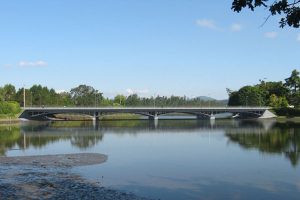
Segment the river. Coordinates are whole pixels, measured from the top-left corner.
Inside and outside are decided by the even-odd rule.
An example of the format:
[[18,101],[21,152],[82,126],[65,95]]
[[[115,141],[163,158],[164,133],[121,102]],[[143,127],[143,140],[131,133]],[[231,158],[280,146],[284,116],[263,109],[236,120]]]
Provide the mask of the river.
[[273,120],[200,120],[188,119],[186,120],[161,120],[157,121],[139,120],[101,121],[96,124],[89,122],[64,122],[22,123],[18,125],[0,125],[0,156],[10,156],[39,155],[73,153],[100,153],[108,155],[108,159],[104,164],[80,167],[75,167],[72,171],[81,175],[86,178],[99,181],[103,186],[155,199],[169,200],[178,199],[178,200],[219,199],[299,199],[300,193],[300,123],[279,123]]

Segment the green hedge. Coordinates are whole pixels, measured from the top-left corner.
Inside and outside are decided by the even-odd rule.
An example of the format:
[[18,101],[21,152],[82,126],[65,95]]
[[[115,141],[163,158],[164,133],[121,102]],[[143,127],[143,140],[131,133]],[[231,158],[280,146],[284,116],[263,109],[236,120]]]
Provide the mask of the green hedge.
[[9,101],[4,101],[0,102],[0,114],[5,115],[10,115],[12,116],[17,114],[20,113],[21,109],[19,104],[17,102]]
[[279,116],[297,117],[295,116],[299,117],[300,115],[300,108],[281,108],[277,109],[274,109],[275,113]]

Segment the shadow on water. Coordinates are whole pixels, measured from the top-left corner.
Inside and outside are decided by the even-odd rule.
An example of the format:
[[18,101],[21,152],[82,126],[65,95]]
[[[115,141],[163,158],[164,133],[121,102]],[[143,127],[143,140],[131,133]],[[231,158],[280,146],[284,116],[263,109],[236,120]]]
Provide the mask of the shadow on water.
[[80,149],[88,149],[98,144],[104,138],[105,134],[129,134],[134,135],[153,132],[158,133],[163,133],[167,131],[173,133],[189,132],[189,131],[198,133],[205,132],[209,130],[219,130],[223,131],[230,142],[238,144],[242,149],[255,149],[262,153],[275,154],[284,154],[294,167],[299,164],[300,156],[299,150],[300,144],[300,124],[294,123],[286,123],[282,124],[275,121],[265,120],[218,120],[214,121],[206,120],[164,120],[158,121],[150,120],[119,120],[117,121],[100,121],[100,123],[96,123],[85,121],[59,122],[35,123],[25,123],[20,125],[10,126],[0,126],[0,155],[6,155],[6,151],[14,149],[42,148],[46,145],[60,141],[70,141],[71,145]]

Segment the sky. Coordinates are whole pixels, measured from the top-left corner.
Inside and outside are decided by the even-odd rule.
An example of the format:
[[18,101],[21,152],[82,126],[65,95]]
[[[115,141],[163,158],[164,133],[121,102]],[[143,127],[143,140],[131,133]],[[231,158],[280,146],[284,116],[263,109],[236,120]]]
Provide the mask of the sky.
[[231,0],[219,1],[177,0],[53,0],[49,1],[33,0],[9,0],[0,2],[0,85],[10,83],[18,87],[30,87],[34,84],[39,84],[53,88],[58,91],[67,91],[81,84],[87,84],[103,92],[105,96],[112,97],[117,94],[128,94],[136,93],[142,96],[171,95],[184,95],[188,97],[209,96],[219,99],[227,99],[226,87],[235,90],[245,85],[252,85],[258,83],[261,78],[267,81],[282,81],[290,75],[293,69],[300,69],[299,57],[300,53],[300,29],[288,28],[280,29],[278,23],[279,17],[271,17],[265,25],[261,26],[268,14],[264,9],[259,9],[254,13],[246,10],[241,13],[234,13],[231,9]]

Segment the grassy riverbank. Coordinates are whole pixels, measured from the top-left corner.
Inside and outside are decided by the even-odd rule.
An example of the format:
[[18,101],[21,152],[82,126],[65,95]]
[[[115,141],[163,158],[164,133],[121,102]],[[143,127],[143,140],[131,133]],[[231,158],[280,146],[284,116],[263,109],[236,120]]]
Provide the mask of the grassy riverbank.
[[18,118],[20,114],[10,115],[0,114],[0,123],[16,123],[20,121],[20,119]]
[[[139,115],[127,113],[115,113],[117,114],[104,115],[99,117],[100,120],[108,120],[131,119],[139,119],[142,117]],[[77,121],[90,121],[92,120],[92,116],[85,115],[71,114],[58,114],[54,116],[58,119],[64,120]]]
[[277,122],[283,123],[288,122],[300,123],[300,117],[290,117],[284,116],[280,116],[276,118]]

